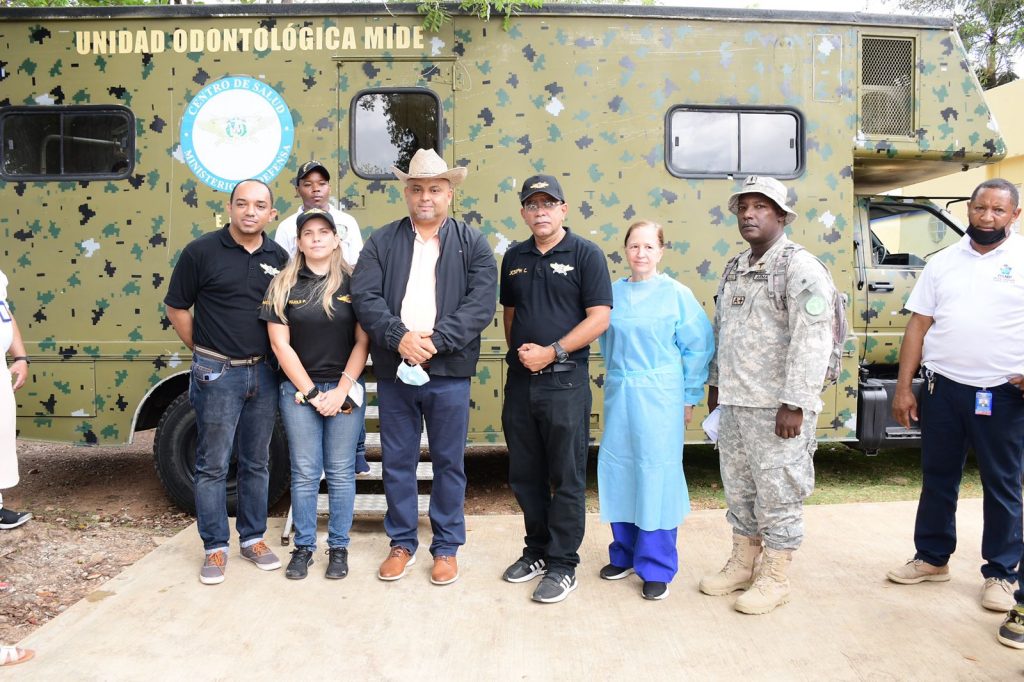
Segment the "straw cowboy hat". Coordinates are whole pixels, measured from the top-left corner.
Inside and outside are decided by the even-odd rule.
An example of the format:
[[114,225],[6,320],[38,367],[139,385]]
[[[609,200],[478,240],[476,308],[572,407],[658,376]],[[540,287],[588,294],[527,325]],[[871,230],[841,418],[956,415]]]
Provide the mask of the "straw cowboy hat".
[[408,173],[402,171],[394,165],[391,169],[398,179],[404,182],[409,180],[424,179],[447,179],[453,187],[462,182],[468,173],[467,167],[457,167],[449,169],[446,162],[432,149],[419,149],[410,161]]

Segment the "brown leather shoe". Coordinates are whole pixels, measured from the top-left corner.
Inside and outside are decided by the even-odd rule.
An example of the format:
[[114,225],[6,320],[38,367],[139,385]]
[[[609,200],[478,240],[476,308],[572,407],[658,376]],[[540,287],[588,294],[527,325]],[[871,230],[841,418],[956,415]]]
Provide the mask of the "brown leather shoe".
[[392,581],[400,579],[406,575],[408,567],[415,563],[416,557],[405,548],[400,546],[392,547],[387,558],[381,565],[378,572],[378,578],[385,581]]
[[447,556],[439,555],[434,558],[434,564],[431,573],[431,582],[436,585],[447,585],[457,580],[459,576],[458,564],[455,556]]

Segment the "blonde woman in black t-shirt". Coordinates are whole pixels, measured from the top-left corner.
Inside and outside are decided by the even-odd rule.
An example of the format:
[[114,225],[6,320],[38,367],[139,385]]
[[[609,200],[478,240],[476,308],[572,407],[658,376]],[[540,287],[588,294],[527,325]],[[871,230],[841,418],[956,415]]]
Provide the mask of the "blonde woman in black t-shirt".
[[267,321],[271,345],[286,377],[280,384],[279,406],[289,443],[291,459],[291,497],[295,530],[295,548],[285,574],[288,579],[304,579],[316,548],[317,500],[321,472],[327,479],[329,503],[327,579],[342,579],[348,574],[347,551],[354,504],[354,457],[365,409],[357,382],[368,359],[368,337],[357,322],[351,303],[350,288],[351,265],[344,261],[335,223],[329,212],[314,208],[301,213],[297,219],[297,253],[272,281],[259,317]]

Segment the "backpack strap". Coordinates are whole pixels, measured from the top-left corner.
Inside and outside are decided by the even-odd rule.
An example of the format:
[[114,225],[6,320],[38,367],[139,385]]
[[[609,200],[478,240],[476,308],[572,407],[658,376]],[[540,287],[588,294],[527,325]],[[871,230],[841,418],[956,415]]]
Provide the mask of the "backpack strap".
[[778,310],[787,310],[787,285],[788,268],[795,252],[805,248],[792,242],[784,247],[778,258],[774,261],[772,271],[769,277],[767,291],[769,298]]
[[714,299],[716,305],[721,298],[728,278],[736,272],[741,253],[732,257],[727,263],[724,270],[716,293]]

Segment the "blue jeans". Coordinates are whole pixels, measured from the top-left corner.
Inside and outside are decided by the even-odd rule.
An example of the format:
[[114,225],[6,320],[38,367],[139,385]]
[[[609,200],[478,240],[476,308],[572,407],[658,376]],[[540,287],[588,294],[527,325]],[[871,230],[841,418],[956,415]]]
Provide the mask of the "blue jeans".
[[[296,388],[291,381],[285,380],[280,385],[279,405],[288,440],[291,460],[291,499],[295,532],[295,546],[316,550],[317,506],[320,478],[323,473],[328,485],[329,516],[327,544],[329,548],[340,548],[349,546],[349,533],[352,523],[355,491],[354,462],[357,441],[364,418],[365,405],[354,408],[350,414],[339,413],[333,417],[323,417],[311,405],[294,403]],[[336,388],[337,382],[316,382],[316,387],[322,392]]]
[[265,361],[246,367],[230,367],[227,363],[198,354],[193,354],[189,397],[196,414],[198,432],[195,465],[195,499],[199,532],[207,551],[227,548],[229,537],[227,509],[227,478],[233,451],[237,448],[237,514],[236,529],[242,543],[262,538],[266,530],[269,474],[269,446],[276,419],[276,375]]
[[409,386],[396,379],[379,381],[378,388],[383,478],[388,509],[385,518],[385,529],[393,547],[400,546],[414,553],[418,546],[417,528],[418,514],[416,469],[419,461],[422,426],[425,418],[434,479],[432,484],[429,513],[433,535],[430,551],[433,556],[455,556],[459,547],[465,543],[464,505],[466,482],[464,463],[470,392],[470,378],[431,376],[431,380],[422,386]]

